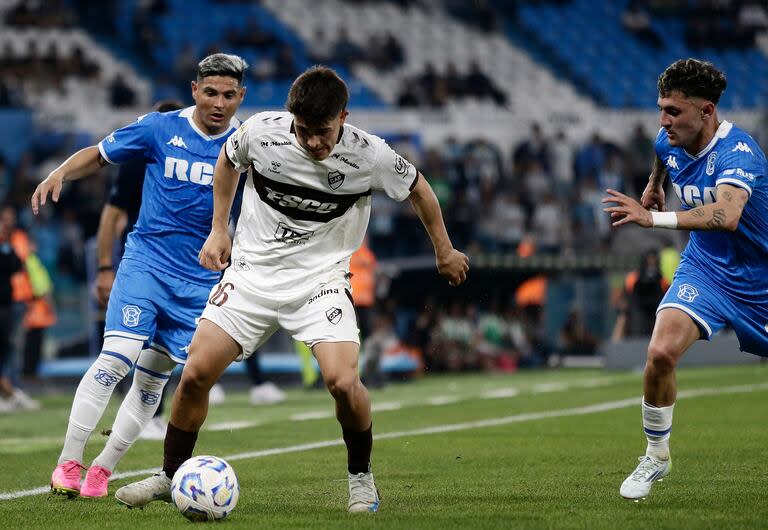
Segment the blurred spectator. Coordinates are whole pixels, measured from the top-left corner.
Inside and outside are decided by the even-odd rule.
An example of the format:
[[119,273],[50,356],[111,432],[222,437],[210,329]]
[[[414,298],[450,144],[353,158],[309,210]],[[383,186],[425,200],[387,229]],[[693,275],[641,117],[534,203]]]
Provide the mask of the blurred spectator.
[[383,386],[385,375],[380,368],[383,355],[397,346],[399,341],[394,328],[394,315],[387,311],[381,311],[373,315],[373,331],[362,344],[361,356],[363,361],[361,376],[364,384],[370,388],[379,388]]
[[112,106],[116,108],[131,107],[135,105],[137,100],[135,91],[127,84],[124,76],[121,74],[117,74],[109,86],[110,96],[110,102]]
[[626,155],[626,166],[628,181],[628,186],[634,194],[639,194],[643,192],[648,181],[648,177],[650,173],[650,162],[655,156],[654,145],[654,141],[646,132],[642,124],[637,123],[628,141],[625,149]]
[[561,348],[561,354],[566,355],[594,355],[597,350],[598,339],[585,326],[581,312],[577,310],[571,310],[560,334]]
[[376,299],[376,285],[377,263],[376,256],[368,244],[368,237],[366,236],[358,250],[353,253],[350,260],[350,281],[352,289],[352,297],[359,326],[361,343],[364,344],[371,331],[371,315]]
[[661,47],[662,41],[660,37],[652,27],[650,16],[646,8],[644,0],[631,0],[622,15],[622,26],[627,30],[632,33],[642,41],[655,48]]
[[556,254],[560,251],[563,241],[563,228],[560,217],[560,209],[550,188],[545,192],[535,208],[532,220],[532,231],[535,235],[537,248],[540,253],[549,254]]
[[[14,320],[12,312],[13,302],[11,278],[22,270],[22,264],[10,243],[11,228],[4,215],[0,214],[0,413],[13,411],[12,399],[14,394],[12,385],[9,378],[4,375],[6,366],[11,359],[12,346],[11,341],[14,330]],[[2,212],[11,207],[6,206],[2,208]]]
[[654,250],[643,255],[639,268],[627,274],[625,278],[623,291],[617,303],[619,312],[611,338],[615,341],[628,337],[649,337],[652,333],[655,322],[657,308],[670,284],[662,275],[658,252]]

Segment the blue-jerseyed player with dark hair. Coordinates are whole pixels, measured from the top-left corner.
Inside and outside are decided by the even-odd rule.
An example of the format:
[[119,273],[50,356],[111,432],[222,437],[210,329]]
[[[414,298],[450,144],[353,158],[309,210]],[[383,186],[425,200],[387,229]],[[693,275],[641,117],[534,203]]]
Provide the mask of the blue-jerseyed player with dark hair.
[[[106,164],[116,164],[142,157],[147,163],[139,218],[127,240],[125,251],[109,298],[102,351],[81,381],[74,399],[63,449],[51,479],[53,492],[86,497],[106,497],[108,480],[117,463],[134,442],[157,408],[162,390],[176,364],[185,362],[197,319],[205,307],[209,292],[221,275],[199,266],[197,256],[208,235],[213,215],[213,170],[222,146],[240,124],[233,116],[244,98],[243,76],[247,65],[239,56],[215,53],[198,64],[197,78],[191,85],[195,106],[172,112],[147,114],[132,124],[117,130],[98,144],[77,152],[49,175],[36,189],[30,201],[35,214],[50,195],[54,203],[58,200],[63,183],[91,174]],[[136,368],[133,383],[120,408],[107,444],[88,469],[84,482],[80,483],[84,446],[102,415],[115,386],[132,368]]]
[[[655,145],[657,157],[647,186],[639,202],[611,189],[602,201],[614,205],[606,208],[617,226],[632,222],[644,227],[691,230],[690,238],[671,286],[657,310],[657,318],[650,342],[644,374],[643,424],[648,443],[646,453],[635,470],[621,485],[620,492],[624,498],[637,499],[647,496],[653,483],[667,475],[671,468],[669,442],[676,391],[675,367],[679,359],[696,340],[707,339],[727,325],[735,330],[742,351],[768,357],[768,190],[766,157],[754,139],[741,129],[718,117],[717,104],[726,86],[726,77],[710,63],[692,59],[674,62],[660,76],[658,82],[661,127]],[[682,211],[665,212],[663,184],[667,174],[682,204]]]

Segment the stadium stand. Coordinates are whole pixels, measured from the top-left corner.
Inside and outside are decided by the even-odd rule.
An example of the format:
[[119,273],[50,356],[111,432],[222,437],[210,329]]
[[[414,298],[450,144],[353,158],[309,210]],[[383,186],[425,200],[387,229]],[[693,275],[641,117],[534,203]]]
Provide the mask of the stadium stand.
[[[39,244],[44,265],[51,271],[60,318],[47,343],[43,375],[72,375],[81,368],[86,327],[85,241],[94,233],[105,190],[98,180],[66,188],[59,205],[34,220],[26,208],[32,188],[68,152],[93,142],[145,112],[157,98],[177,97],[188,103],[191,72],[201,55],[219,50],[242,54],[251,65],[243,117],[267,108],[281,108],[293,76],[315,62],[331,63],[351,84],[352,123],[383,136],[427,174],[444,209],[454,243],[472,253],[475,283],[463,312],[452,307],[452,293],[436,285],[430,273],[433,263],[409,207],[376,196],[370,238],[390,286],[378,302],[396,305],[396,330],[403,343],[421,349],[433,370],[486,367],[483,355],[450,360],[435,354],[435,342],[458,341],[469,349],[500,352],[523,364],[540,365],[550,353],[562,350],[561,332],[578,319],[600,340],[607,339],[615,313],[611,306],[612,274],[626,272],[637,255],[652,248],[679,247],[682,241],[667,234],[648,234],[629,228],[614,238],[599,204],[601,189],[612,184],[637,195],[647,177],[651,141],[658,127],[655,81],[659,72],[674,59],[691,55],[709,58],[728,73],[729,85],[723,100],[727,118],[754,132],[763,143],[768,139],[768,119],[760,109],[768,95],[768,34],[759,7],[748,1],[723,14],[724,20],[751,28],[710,48],[696,43],[697,16],[680,17],[674,0],[667,11],[644,2],[536,1],[326,1],[313,3],[311,17],[303,0],[115,0],[96,3],[86,0],[52,2],[43,14],[33,1],[0,0],[0,108],[4,123],[16,124],[1,133],[0,200],[16,205],[21,223]],[[537,271],[548,276],[535,304],[515,304],[515,290]],[[439,336],[447,319],[470,331],[461,336]],[[265,369],[296,369],[285,357]],[[289,351],[290,343],[269,353]]]

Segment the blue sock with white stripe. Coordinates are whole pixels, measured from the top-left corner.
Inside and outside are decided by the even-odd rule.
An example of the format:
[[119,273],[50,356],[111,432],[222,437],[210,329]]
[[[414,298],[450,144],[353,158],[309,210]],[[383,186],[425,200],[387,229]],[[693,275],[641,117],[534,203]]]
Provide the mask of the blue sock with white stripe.
[[674,404],[664,407],[657,407],[650,405],[643,401],[642,407],[643,423],[644,430],[648,442],[646,454],[660,460],[665,460],[669,459],[669,440],[671,432]]
[[88,439],[98,423],[118,382],[122,380],[132,367],[142,348],[142,341],[118,337],[109,337],[105,339],[102,351],[81,380],[74,397],[64,444],[58,463],[70,460],[82,461],[84,448]]
[[102,451],[92,463],[112,471],[152,418],[159,405],[163,389],[176,365],[169,357],[150,348],[142,351],[140,357],[136,363],[132,386],[126,395],[118,411],[107,443]]

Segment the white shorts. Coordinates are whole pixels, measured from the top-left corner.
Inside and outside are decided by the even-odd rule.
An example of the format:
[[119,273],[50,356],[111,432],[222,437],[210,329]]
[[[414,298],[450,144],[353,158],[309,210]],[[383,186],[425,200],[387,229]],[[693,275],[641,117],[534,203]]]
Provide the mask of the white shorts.
[[280,327],[289,332],[294,339],[305,343],[310,347],[322,342],[354,342],[359,344],[359,335],[349,282],[341,272],[321,283],[308,295],[289,302],[280,302],[269,299],[249,288],[248,279],[230,267],[225,272],[220,282],[213,288],[201,317],[215,323],[236,341],[243,349],[238,361],[247,358],[257,349]]

